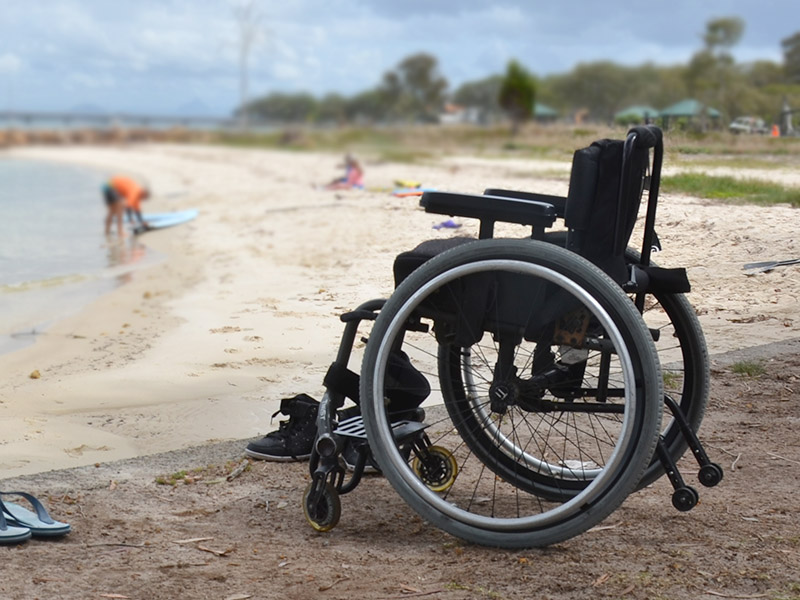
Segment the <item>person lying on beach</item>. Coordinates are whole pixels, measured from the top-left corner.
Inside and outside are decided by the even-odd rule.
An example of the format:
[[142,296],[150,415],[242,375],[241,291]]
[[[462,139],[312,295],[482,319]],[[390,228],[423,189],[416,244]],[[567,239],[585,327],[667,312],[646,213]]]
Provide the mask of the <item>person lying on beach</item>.
[[124,232],[122,228],[122,212],[126,212],[129,220],[133,221],[134,215],[142,227],[147,227],[147,223],[143,219],[141,211],[141,202],[149,198],[150,194],[149,189],[128,177],[115,174],[103,188],[104,197],[109,211],[106,220],[106,236],[110,233],[111,221],[116,218],[119,237],[124,237]]
[[364,185],[363,179],[364,175],[363,169],[357,160],[350,154],[346,154],[344,164],[345,172],[344,176],[333,180],[325,186],[325,189],[352,189],[354,188],[363,189]]

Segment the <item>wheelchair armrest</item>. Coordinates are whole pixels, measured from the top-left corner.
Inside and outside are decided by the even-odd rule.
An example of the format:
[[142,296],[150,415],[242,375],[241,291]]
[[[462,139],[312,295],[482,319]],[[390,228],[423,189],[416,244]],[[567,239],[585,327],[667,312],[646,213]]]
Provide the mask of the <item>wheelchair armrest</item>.
[[481,223],[479,238],[492,238],[494,223],[498,221],[533,226],[534,232],[552,226],[557,216],[555,207],[550,203],[522,198],[517,198],[488,195],[473,195],[443,192],[425,192],[420,199],[420,204],[426,212],[479,219]]
[[563,218],[565,213],[566,197],[557,196],[517,190],[509,190],[494,188],[487,188],[483,193],[487,195],[521,199],[551,204],[555,209],[557,218]]

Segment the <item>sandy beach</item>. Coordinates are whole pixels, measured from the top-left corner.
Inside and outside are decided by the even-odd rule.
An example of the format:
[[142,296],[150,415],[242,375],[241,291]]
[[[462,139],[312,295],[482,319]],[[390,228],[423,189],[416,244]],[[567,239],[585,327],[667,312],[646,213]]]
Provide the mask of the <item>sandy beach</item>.
[[[278,407],[279,399],[302,391],[319,396],[322,378],[338,344],[341,327],[337,316],[367,299],[387,296],[392,290],[391,267],[395,254],[431,237],[477,233],[477,222],[461,219],[462,229],[431,229],[445,217],[423,213],[416,198],[394,198],[389,192],[395,179],[414,179],[437,189],[477,193],[490,186],[567,194],[568,163],[450,156],[426,165],[378,163],[365,157],[367,190],[338,192],[313,188],[337,175],[340,155],[173,145],[139,145],[127,147],[43,147],[10,149],[9,156],[75,163],[144,174],[155,192],[146,210],[156,212],[197,207],[201,215],[188,225],[147,233],[141,240],[167,259],[127,275],[127,282],[75,314],[54,324],[29,347],[0,356],[0,479],[55,469],[96,464],[216,441],[247,439],[271,430],[270,416]],[[663,266],[686,266],[694,288],[689,298],[698,310],[711,354],[800,337],[800,270],[796,265],[747,278],[741,268],[746,262],[792,258],[800,255],[800,212],[787,206],[761,207],[716,204],[695,198],[665,194],[659,207],[658,232],[665,249],[655,259]],[[800,174],[786,169],[736,169],[735,176],[779,179],[783,184],[800,186]],[[523,228],[499,227],[500,235],[524,236]]]

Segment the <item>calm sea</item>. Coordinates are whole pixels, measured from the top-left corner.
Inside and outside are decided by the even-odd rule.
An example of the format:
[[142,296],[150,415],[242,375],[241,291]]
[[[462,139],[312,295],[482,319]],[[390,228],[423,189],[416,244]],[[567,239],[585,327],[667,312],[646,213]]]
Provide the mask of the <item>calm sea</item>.
[[103,224],[106,209],[99,190],[109,174],[76,166],[35,161],[0,158],[0,353],[11,351],[33,342],[53,322],[79,310],[100,294],[120,284],[130,269],[155,258],[137,238],[130,236],[124,240],[105,239]]

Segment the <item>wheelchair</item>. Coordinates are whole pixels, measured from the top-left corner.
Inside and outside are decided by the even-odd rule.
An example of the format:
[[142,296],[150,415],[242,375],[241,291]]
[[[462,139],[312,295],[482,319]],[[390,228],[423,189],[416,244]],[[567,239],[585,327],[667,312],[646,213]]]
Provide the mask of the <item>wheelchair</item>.
[[[690,285],[684,269],[661,269],[651,261],[652,250],[660,248],[655,222],[663,152],[662,132],[654,126],[632,127],[624,140],[601,140],[575,152],[567,197],[489,188],[481,195],[426,192],[419,201],[427,212],[480,220],[479,237],[429,241],[397,256],[394,266],[395,290],[388,299],[372,300],[341,316],[345,326],[337,356],[326,376],[317,419],[317,434],[310,462],[311,480],[303,496],[304,515],[314,529],[327,532],[339,522],[342,496],[356,488],[369,464],[377,467],[405,501],[425,520],[453,535],[478,544],[509,548],[546,546],[576,536],[604,520],[632,493],[666,474],[673,486],[672,503],[681,512],[695,507],[699,493],[686,483],[676,464],[688,448],[698,463],[700,484],[711,488],[722,480],[722,469],[708,458],[697,436],[708,399],[709,361],[702,330],[686,297]],[[359,374],[347,367],[362,322],[372,322]],[[493,238],[498,221],[531,227],[530,239]],[[647,199],[640,251],[628,247],[645,191]],[[349,476],[341,455],[347,445],[356,453]],[[360,415],[339,411],[348,397],[360,405]],[[551,230],[560,218],[567,230]]]

